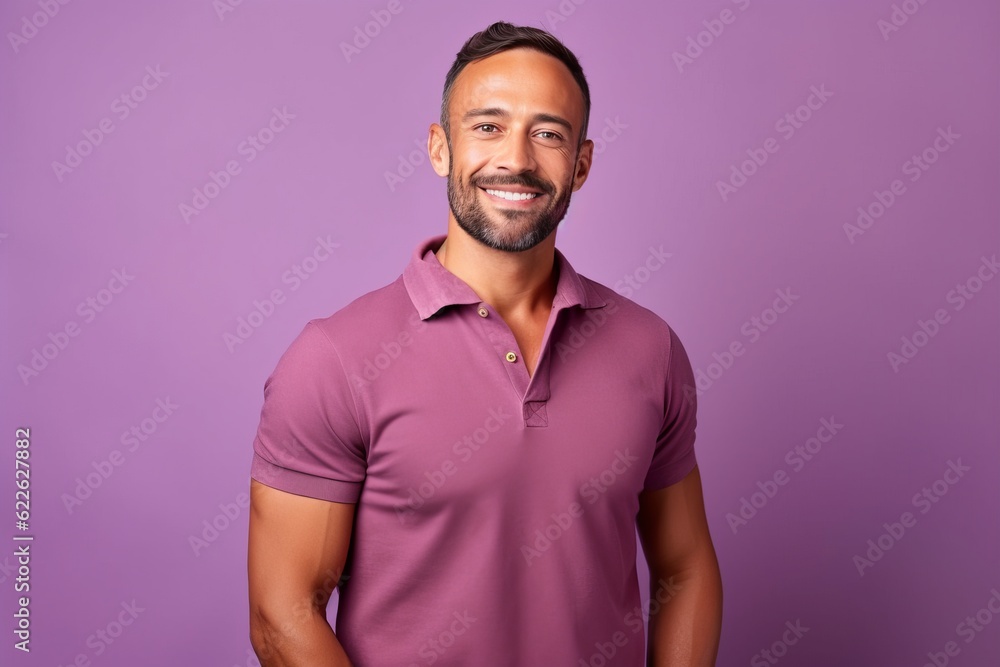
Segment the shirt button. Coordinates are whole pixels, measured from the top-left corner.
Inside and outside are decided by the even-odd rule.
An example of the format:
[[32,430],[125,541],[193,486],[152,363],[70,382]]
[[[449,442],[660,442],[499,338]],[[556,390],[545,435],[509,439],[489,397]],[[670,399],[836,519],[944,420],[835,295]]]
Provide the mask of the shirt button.
[[514,363],[517,359],[517,355],[512,351],[510,351],[506,353],[506,361]]
[[478,309],[478,313],[481,317],[486,318],[489,314],[487,309],[485,307],[481,307]]

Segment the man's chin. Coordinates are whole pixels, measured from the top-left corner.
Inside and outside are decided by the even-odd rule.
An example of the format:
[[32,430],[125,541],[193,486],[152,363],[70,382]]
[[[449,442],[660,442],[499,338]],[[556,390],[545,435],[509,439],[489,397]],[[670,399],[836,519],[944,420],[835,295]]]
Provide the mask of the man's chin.
[[522,232],[511,228],[507,225],[492,225],[488,228],[482,229],[477,233],[470,234],[481,243],[493,249],[509,252],[517,252],[529,249],[538,243],[533,243],[529,246],[527,245],[534,236],[530,231]]
[[519,232],[494,235],[493,236],[499,243],[505,249],[511,252],[518,252],[528,250],[536,246],[547,238],[555,229],[550,230],[548,234],[544,234],[540,231],[534,228],[530,228]]

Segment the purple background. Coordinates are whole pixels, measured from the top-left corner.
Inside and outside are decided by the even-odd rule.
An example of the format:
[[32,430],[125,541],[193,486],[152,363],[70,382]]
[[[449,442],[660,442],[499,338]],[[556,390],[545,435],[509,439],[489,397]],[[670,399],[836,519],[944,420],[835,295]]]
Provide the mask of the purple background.
[[[417,242],[446,228],[445,182],[432,172],[423,149],[428,125],[436,121],[444,75],[465,39],[498,18],[548,28],[579,55],[592,88],[591,139],[606,132],[591,174],[558,231],[558,246],[582,274],[615,288],[627,275],[643,281],[630,297],[664,317],[678,332],[697,371],[711,374],[711,386],[701,395],[697,446],[708,511],[725,583],[725,613],[719,665],[747,665],[797,620],[808,629],[779,665],[921,665],[952,640],[960,650],[951,665],[998,664],[1000,617],[971,636],[956,627],[1000,590],[998,399],[1000,283],[982,262],[999,252],[998,34],[1000,9],[994,0],[903,2],[917,13],[885,37],[878,24],[894,14],[889,0],[625,3],[561,1],[490,3],[400,1],[402,9],[349,63],[340,49],[388,2],[251,2],[220,15],[212,2],[69,2],[35,32],[29,25],[40,4],[18,0],[3,5],[0,261],[3,270],[3,511],[0,573],[4,664],[65,665],[82,653],[96,665],[250,665],[246,597],[246,491],[264,380],[306,319],[324,316],[398,276]],[[14,497],[14,430],[31,427],[31,654],[12,650]],[[771,136],[779,149],[736,191],[722,197],[717,184]],[[285,300],[232,352],[223,338],[277,287]],[[241,171],[189,222],[178,211],[231,159]],[[125,461],[70,513],[63,499],[115,449]],[[844,229],[898,178],[906,189],[853,243]],[[119,439],[167,398],[179,407],[132,452]],[[815,435],[824,417],[844,426],[800,471],[785,456]],[[949,317],[911,359],[894,370],[888,358],[942,308]],[[970,469],[924,514],[912,499],[960,459]],[[295,289],[282,276],[312,253],[319,235],[341,246]],[[295,116],[251,162],[238,146],[268,124],[275,106]],[[71,321],[80,331],[27,383],[18,371]],[[789,480],[734,532],[729,516],[781,470]],[[960,137],[914,182],[904,168],[949,127]],[[75,168],[58,176],[53,166],[107,118],[113,128]],[[111,645],[87,641],[132,600],[144,610]],[[806,102],[814,85],[832,93],[789,138],[775,124]],[[90,322],[77,304],[97,297],[121,269],[135,278]],[[189,540],[221,515],[220,503],[240,515],[196,554]],[[799,298],[764,331],[752,324],[786,287]],[[121,98],[143,82],[147,66],[169,74],[133,95],[144,98],[124,119]],[[880,539],[892,547],[860,575],[854,559]],[[650,245],[673,254],[662,269],[644,272]],[[882,534],[908,510],[916,520],[897,541]],[[736,340],[744,347],[725,369],[718,360]],[[974,299],[947,296],[971,278]],[[687,48],[698,56],[679,68],[672,55]]]

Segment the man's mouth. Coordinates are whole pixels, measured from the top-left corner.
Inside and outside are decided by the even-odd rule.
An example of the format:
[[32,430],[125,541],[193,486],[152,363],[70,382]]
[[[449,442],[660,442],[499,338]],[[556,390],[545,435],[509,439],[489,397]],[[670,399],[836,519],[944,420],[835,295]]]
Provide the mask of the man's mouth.
[[536,191],[526,190],[512,190],[492,188],[480,188],[493,197],[501,200],[513,202],[529,201],[538,198],[542,193]]

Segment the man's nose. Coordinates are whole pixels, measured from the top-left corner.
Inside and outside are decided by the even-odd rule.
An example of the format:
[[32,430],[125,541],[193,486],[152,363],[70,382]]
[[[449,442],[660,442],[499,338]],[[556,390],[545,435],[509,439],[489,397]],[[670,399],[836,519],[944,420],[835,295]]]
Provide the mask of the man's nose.
[[500,143],[499,152],[496,156],[494,164],[496,168],[504,168],[514,173],[521,173],[527,171],[533,171],[535,168],[534,149],[529,136],[522,132],[512,131]]

